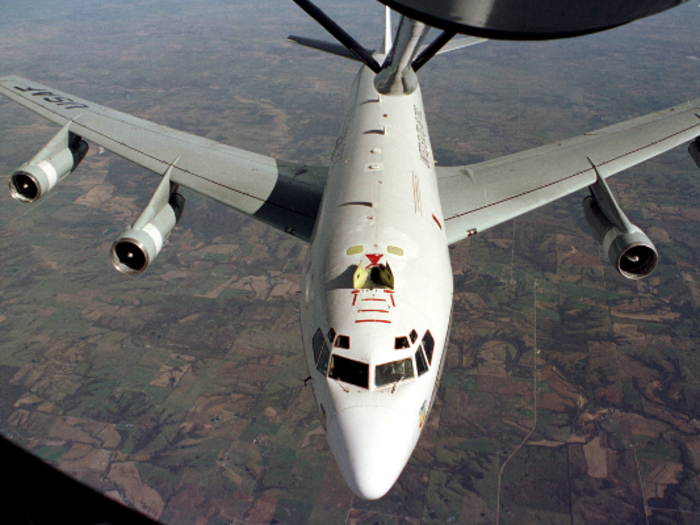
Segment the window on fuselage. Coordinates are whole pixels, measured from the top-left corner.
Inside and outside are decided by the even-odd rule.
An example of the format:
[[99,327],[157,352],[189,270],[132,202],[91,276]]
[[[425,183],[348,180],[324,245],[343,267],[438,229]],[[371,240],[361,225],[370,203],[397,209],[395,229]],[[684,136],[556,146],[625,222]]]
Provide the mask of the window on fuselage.
[[408,338],[404,336],[400,337],[396,337],[395,340],[395,349],[397,350],[402,349],[406,349],[410,347],[408,340]]
[[331,359],[329,377],[335,379],[357,386],[368,389],[369,387],[369,364],[348,359],[334,354]]
[[375,385],[378,387],[394,384],[407,379],[412,379],[414,376],[412,360],[408,358],[401,360],[388,363],[377,366],[375,370]]
[[335,338],[336,333],[334,329],[333,328],[329,328],[331,329],[328,332],[328,339],[331,345],[332,345]]
[[338,335],[338,336],[335,342],[335,347],[343,349],[349,349],[350,347],[350,341],[349,336],[343,335]]
[[312,343],[314,354],[314,362],[318,364],[318,360],[321,353],[322,345],[324,341],[323,338],[323,334],[320,328],[319,328],[313,337]]
[[317,368],[322,374],[326,375],[328,368],[330,353],[329,347],[326,342],[322,337],[322,345],[319,358],[317,362]]
[[415,329],[413,329],[410,333],[410,337],[411,343],[415,343],[418,337],[418,335]]
[[434,348],[434,343],[435,345],[434,339],[432,335],[428,329],[424,335],[421,343],[427,357],[429,364],[432,364],[432,359]]
[[416,365],[418,376],[420,376],[428,371],[429,368],[423,351],[420,346],[419,347],[415,354]]

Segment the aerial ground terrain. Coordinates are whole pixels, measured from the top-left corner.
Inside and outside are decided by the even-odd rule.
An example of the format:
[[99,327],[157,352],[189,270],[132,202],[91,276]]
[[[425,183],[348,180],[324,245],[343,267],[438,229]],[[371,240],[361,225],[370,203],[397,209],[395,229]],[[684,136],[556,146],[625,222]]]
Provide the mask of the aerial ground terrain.
[[[394,488],[378,502],[359,501],[348,489],[329,450],[307,376],[299,326],[298,289],[305,244],[187,191],[186,213],[159,257],[143,275],[127,277],[112,270],[108,250],[122,229],[140,214],[159,178],[94,146],[80,168],[42,201],[30,207],[0,195],[0,432],[70,475],[166,524],[494,524],[700,524],[700,174],[683,147],[612,179],[610,183],[626,213],[654,239],[662,257],[656,273],[642,282],[625,282],[603,258],[582,217],[580,193],[451,247],[456,296],[449,354],[437,402],[416,450]],[[18,74],[75,95],[179,129],[292,162],[326,164],[338,132],[356,64],[286,43],[288,33],[323,38],[323,32],[290,1],[147,0],[110,3],[93,0],[63,2],[6,0],[0,8],[0,75]],[[547,143],[700,97],[700,7],[695,2],[611,32],[565,41],[537,43],[490,42],[433,60],[420,74],[435,155],[442,165],[471,163]],[[58,129],[11,102],[0,101],[0,172],[8,175],[40,149]],[[380,45],[383,9],[372,0],[326,3],[320,4],[369,47]]]

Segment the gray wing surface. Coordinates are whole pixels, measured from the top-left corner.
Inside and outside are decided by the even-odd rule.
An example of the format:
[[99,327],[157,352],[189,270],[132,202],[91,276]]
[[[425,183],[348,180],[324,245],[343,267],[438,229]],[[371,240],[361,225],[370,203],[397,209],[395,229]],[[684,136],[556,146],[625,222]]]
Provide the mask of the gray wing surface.
[[284,163],[268,157],[225,145],[163,126],[98,105],[19,77],[0,77],[0,93],[59,125],[64,125],[72,121],[70,131],[124,158],[162,176],[172,162],[179,158],[171,174],[172,181],[307,241],[311,236],[326,180],[327,169]]
[[700,136],[700,98],[687,103],[546,146],[467,166],[437,167],[438,182],[448,240],[450,244],[519,216],[596,182],[596,169],[605,178],[645,161]]

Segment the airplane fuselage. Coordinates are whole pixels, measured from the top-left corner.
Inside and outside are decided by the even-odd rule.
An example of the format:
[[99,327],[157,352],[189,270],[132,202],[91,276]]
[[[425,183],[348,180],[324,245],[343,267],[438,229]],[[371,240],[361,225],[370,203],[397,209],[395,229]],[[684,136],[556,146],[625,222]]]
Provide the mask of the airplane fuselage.
[[433,157],[419,88],[411,95],[382,96],[374,88],[374,73],[364,66],[353,83],[346,117],[334,151],[319,215],[303,269],[301,292],[301,313],[304,344],[316,398],[332,451],[351,489],[366,499],[380,498],[391,488],[411,456],[433,403],[443,366],[451,313],[453,282]]

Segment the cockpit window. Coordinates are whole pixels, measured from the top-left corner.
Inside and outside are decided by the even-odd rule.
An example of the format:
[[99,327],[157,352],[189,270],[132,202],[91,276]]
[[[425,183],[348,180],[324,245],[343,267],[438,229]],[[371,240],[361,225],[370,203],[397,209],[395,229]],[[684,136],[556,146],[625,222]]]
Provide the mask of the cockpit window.
[[410,346],[408,340],[408,338],[404,336],[400,337],[396,337],[395,340],[395,348],[396,350],[409,348]]
[[345,349],[349,349],[350,347],[350,341],[349,336],[343,335],[338,335],[338,336],[335,342],[335,347]]
[[336,333],[334,329],[332,328],[330,328],[328,332],[328,339],[330,342],[332,344],[335,338]]
[[369,388],[369,366],[368,364],[352,360],[336,355],[332,355],[329,376],[329,378],[336,379],[354,385],[365,388]]
[[415,343],[418,337],[418,335],[415,329],[414,329],[409,333],[410,337],[411,343]]
[[429,330],[427,330],[422,340],[422,345],[426,355],[428,359],[429,364],[432,364],[432,359],[434,347],[435,342],[433,337]]
[[329,348],[325,341],[322,338],[322,345],[319,357],[317,363],[317,368],[324,376],[327,372],[330,354]]
[[419,347],[415,354],[416,365],[417,369],[418,376],[420,376],[428,371],[428,366],[423,350]]
[[319,328],[314,335],[312,343],[314,354],[314,361],[317,363],[320,355],[323,342],[323,335],[321,329]]
[[413,367],[411,358],[401,360],[388,363],[377,366],[375,372],[375,383],[377,387],[380,387],[397,383],[406,379],[410,379],[414,377]]

